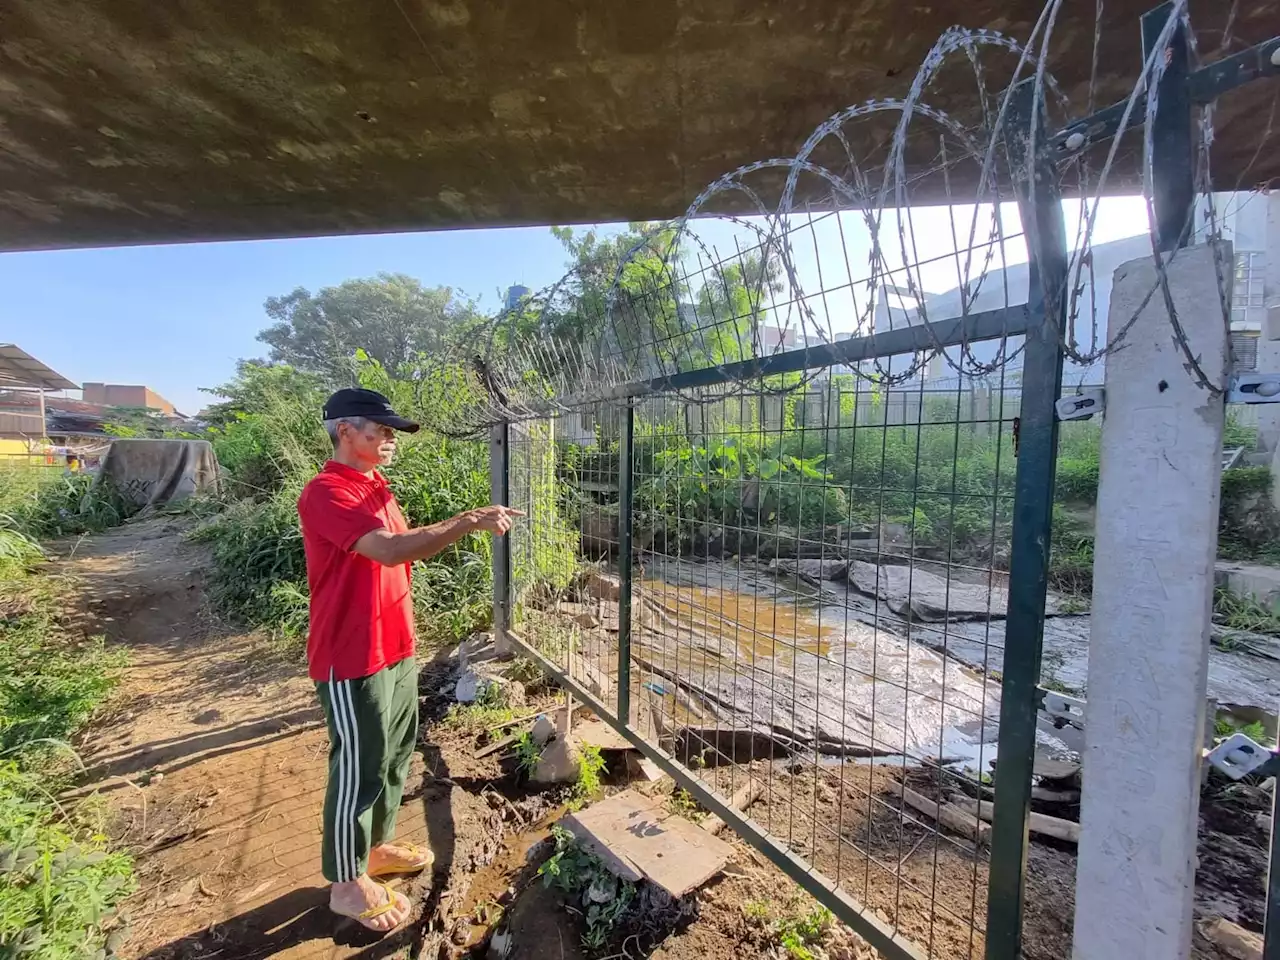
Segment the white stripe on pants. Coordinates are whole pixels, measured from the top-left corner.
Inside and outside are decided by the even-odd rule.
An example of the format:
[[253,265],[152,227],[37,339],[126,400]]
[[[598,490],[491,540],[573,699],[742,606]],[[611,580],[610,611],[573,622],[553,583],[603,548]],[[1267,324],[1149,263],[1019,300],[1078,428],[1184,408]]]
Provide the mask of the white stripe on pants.
[[356,852],[357,809],[360,780],[359,749],[357,723],[351,695],[350,681],[333,682],[331,670],[330,696],[335,725],[339,735],[340,745],[338,790],[334,813],[333,829],[334,856],[338,882],[350,882],[359,875],[359,862]]

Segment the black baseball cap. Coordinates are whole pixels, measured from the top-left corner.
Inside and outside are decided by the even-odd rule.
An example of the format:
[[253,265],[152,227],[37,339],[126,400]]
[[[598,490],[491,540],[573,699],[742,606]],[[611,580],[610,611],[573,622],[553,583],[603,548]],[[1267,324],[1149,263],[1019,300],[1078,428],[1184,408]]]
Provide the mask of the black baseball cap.
[[340,389],[330,396],[324,405],[322,419],[327,420],[359,417],[409,433],[419,432],[420,424],[402,417],[395,412],[387,397],[373,390],[354,388]]

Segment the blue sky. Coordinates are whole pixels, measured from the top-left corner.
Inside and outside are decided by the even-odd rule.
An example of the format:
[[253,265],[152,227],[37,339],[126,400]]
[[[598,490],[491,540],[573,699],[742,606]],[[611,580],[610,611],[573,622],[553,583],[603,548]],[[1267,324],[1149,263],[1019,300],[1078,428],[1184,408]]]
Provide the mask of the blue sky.
[[[267,349],[254,338],[269,323],[262,309],[264,300],[301,286],[312,290],[380,272],[403,272],[429,286],[446,285],[479,300],[482,308],[497,309],[506,286],[517,282],[538,291],[564,274],[568,255],[547,227],[0,254],[0,289],[5,290],[0,316],[0,341],[12,341],[72,380],[147,384],[191,415],[212,399],[199,390],[228,380],[239,358],[265,356]],[[814,292],[866,276],[871,243],[860,213],[845,212],[794,237],[796,271],[820,321],[839,332],[852,331],[864,306],[860,293],[844,292],[847,303],[815,296]],[[933,293],[956,286],[961,270],[951,254],[958,234],[966,245],[975,213],[973,206],[951,208],[915,208],[911,216],[915,245],[909,261],[936,260],[917,272],[917,284]],[[1095,244],[1147,231],[1146,214],[1141,198],[1113,198],[1102,202],[1094,236]],[[751,230],[716,220],[699,220],[690,228],[723,258],[733,253],[735,235],[745,248],[759,242]],[[885,256],[896,265],[903,260],[892,212],[884,220]],[[1026,261],[1024,243],[1010,239],[1004,246],[1005,264]],[[1018,231],[1016,206],[1006,203],[1001,210],[1005,237]],[[974,236],[985,242],[990,230],[990,206],[979,211]],[[1067,203],[1068,232],[1074,235],[1079,206]],[[796,323],[775,308],[778,323]]]
[[212,399],[198,389],[224,382],[233,374],[236,359],[266,355],[267,349],[254,338],[269,323],[261,307],[266,298],[301,286],[313,289],[384,271],[408,273],[430,286],[447,285],[479,298],[488,309],[498,306],[495,290],[519,282],[537,290],[561,277],[568,255],[546,227],[530,228],[2,254],[0,258],[0,289],[5,290],[0,315],[0,341],[12,341],[71,380],[147,384],[190,414]]

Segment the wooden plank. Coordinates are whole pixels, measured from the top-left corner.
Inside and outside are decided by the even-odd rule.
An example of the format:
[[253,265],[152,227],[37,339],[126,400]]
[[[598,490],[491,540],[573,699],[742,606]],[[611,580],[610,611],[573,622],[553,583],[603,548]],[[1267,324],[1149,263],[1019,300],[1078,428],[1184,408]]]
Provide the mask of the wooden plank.
[[633,750],[634,746],[628,740],[607,724],[597,719],[579,721],[573,728],[573,735],[579,742],[607,750]]
[[985,844],[990,842],[991,826],[979,820],[975,812],[971,812],[947,802],[941,802],[930,799],[904,786],[900,787],[903,800],[907,805],[936,820],[941,825],[957,833]]
[[[1072,843],[1078,843],[1080,834],[1080,823],[1035,812],[1030,812],[1028,827],[1030,831]],[[951,804],[964,810],[969,814],[979,816],[985,821],[992,821],[994,814],[994,805],[990,802],[952,795]]]
[[512,745],[519,739],[519,735],[515,734],[503,738],[476,751],[472,756],[476,759],[480,759]]
[[634,882],[646,878],[674,897],[681,897],[700,886],[723,869],[731,856],[731,848],[693,823],[675,815],[648,798],[629,789],[563,819],[564,826],[621,878]]

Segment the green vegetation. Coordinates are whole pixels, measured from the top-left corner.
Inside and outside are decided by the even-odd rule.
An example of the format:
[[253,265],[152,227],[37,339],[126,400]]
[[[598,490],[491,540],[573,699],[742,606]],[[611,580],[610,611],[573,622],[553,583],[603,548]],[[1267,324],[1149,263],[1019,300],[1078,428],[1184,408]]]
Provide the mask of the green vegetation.
[[771,912],[769,902],[761,900],[751,900],[742,905],[742,910],[745,918],[750,922],[762,926],[768,923]]
[[1224,589],[1215,590],[1213,614],[1214,621],[1231,629],[1248,632],[1280,637],[1280,612],[1268,607],[1251,597],[1239,597]]
[[542,757],[543,748],[533,738],[530,732],[526,730],[518,736],[513,746],[518,771],[526,778],[532,777]]
[[571,806],[578,807],[595,797],[600,792],[602,785],[600,775],[606,766],[599,747],[585,743],[580,749],[578,764],[578,774],[571,790]]
[[0,715],[0,956],[41,960],[74,960],[95,955],[105,941],[104,923],[113,907],[133,890],[130,858],[110,851],[98,827],[81,816],[82,807],[68,810],[53,799],[73,770],[68,742],[80,731],[114,687],[123,658],[106,650],[101,638],[80,639],[63,626],[57,599],[61,586],[51,581],[36,567],[44,554],[7,513],[0,534]]
[[284,296],[268,298],[263,309],[274,323],[259,334],[257,338],[271,348],[270,361],[321,376],[330,383],[349,383],[359,372],[359,364],[354,360],[356,348],[397,377],[409,377],[423,355],[438,354],[451,339],[478,319],[474,305],[447,287],[424,288],[419,281],[406,275],[382,273],[375,277],[348,280],[335,287],[325,287],[314,294],[301,287]]
[[1231,559],[1280,564],[1280,517],[1271,501],[1272,479],[1268,466],[1236,468],[1223,473],[1219,517],[1219,556]]
[[32,541],[98,532],[121,523],[133,514],[134,509],[107,484],[95,484],[91,475],[84,473],[66,473],[56,467],[20,465],[10,466],[0,459],[0,530],[8,530],[8,534],[0,533],[0,537],[11,542],[15,532]]
[[568,587],[578,572],[578,534],[566,521],[561,487],[556,469],[557,454],[550,425],[543,421],[519,425],[520,438],[511,475],[513,502],[526,510],[527,516],[511,533],[513,575],[516,583],[543,585],[559,592]]
[[771,920],[773,913],[770,903],[762,900],[752,900],[742,906],[743,914],[748,923],[766,932],[769,938],[775,942],[785,955],[793,960],[815,960],[826,955],[822,947],[834,925],[834,915],[824,907],[816,906],[808,910],[800,910],[800,900],[794,900],[779,919]]
[[682,788],[675,788],[668,800],[668,807],[676,814],[697,822],[703,820],[708,815],[698,805],[694,797],[686,790]]
[[560,826],[552,826],[554,853],[537,871],[547,885],[579,899],[585,928],[582,944],[590,951],[598,951],[610,941],[636,900],[637,891],[635,884],[620,879],[607,868],[597,856],[583,847],[570,832]]
[[1271,744],[1272,740],[1267,734],[1265,727],[1260,721],[1256,721],[1245,723],[1237,723],[1227,717],[1220,717],[1215,720],[1215,736],[1219,739],[1225,739],[1237,733],[1241,733],[1249,737],[1259,744],[1266,745]]
[[0,756],[11,757],[36,748],[31,745],[66,739],[77,732],[114,686],[124,658],[117,652],[108,652],[101,637],[80,641],[70,636],[58,624],[52,599],[31,593],[13,612],[0,615],[0,750]]
[[798,916],[787,916],[778,921],[775,928],[780,944],[788,956],[796,960],[816,960],[822,954],[814,949],[820,947],[833,923],[833,914],[824,907],[817,907],[812,910]]
[[445,726],[473,733],[489,731],[502,724],[508,723],[515,718],[515,713],[508,702],[503,687],[494,683],[483,688],[476,700],[471,704],[453,703],[444,719]]

